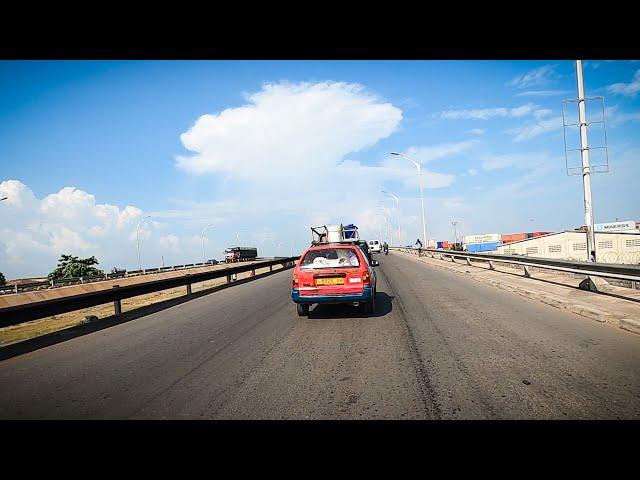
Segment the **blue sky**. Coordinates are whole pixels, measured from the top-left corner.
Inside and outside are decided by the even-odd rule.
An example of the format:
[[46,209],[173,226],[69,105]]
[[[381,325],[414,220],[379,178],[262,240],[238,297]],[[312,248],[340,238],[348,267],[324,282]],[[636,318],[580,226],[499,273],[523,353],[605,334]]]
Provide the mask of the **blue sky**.
[[[201,228],[210,223],[205,245],[207,258],[220,258],[224,247],[237,242],[254,245],[265,255],[298,253],[308,242],[311,222],[358,223],[367,237],[378,236],[385,222],[378,204],[391,209],[395,240],[398,231],[396,205],[379,191],[383,187],[399,196],[402,243],[413,242],[422,232],[415,168],[405,160],[387,154],[398,150],[423,162],[428,237],[436,240],[453,239],[452,220],[458,220],[461,234],[498,233],[575,228],[583,223],[581,177],[566,175],[560,100],[576,97],[575,61],[542,61],[0,61],[0,193],[11,197],[0,204],[0,270],[9,278],[49,273],[60,253],[98,256],[102,268],[136,268],[135,226],[144,215],[153,217],[141,227],[142,263],[147,266],[200,261],[202,254]],[[640,219],[639,121],[640,61],[587,61],[584,68],[587,95],[605,97],[610,173],[593,176],[595,222]],[[590,130],[591,146],[603,143],[599,124]],[[595,103],[589,106],[590,119],[601,116]],[[577,141],[577,129],[569,130],[569,143]]]

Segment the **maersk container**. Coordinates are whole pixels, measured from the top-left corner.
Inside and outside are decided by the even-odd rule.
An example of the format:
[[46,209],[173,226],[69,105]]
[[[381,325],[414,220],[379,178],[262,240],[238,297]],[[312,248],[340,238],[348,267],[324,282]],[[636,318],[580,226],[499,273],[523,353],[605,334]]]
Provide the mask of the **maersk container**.
[[498,249],[496,248],[502,244],[501,242],[486,242],[482,243],[466,243],[466,250],[471,253],[475,253],[493,251]]

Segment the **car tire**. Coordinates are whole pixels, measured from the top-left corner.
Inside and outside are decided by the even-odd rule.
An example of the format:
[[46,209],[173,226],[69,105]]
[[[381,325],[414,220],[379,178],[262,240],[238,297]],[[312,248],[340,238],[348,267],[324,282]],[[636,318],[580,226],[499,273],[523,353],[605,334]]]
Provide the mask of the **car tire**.
[[374,290],[372,297],[372,299],[368,302],[364,304],[364,313],[369,314],[375,314],[376,305],[375,300],[375,292]]
[[309,310],[309,305],[307,304],[296,304],[296,307],[298,316],[308,316]]

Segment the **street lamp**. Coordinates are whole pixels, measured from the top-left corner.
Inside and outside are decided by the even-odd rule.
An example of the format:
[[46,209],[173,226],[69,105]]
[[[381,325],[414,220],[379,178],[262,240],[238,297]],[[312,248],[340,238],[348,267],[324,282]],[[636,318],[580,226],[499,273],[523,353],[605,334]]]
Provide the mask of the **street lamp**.
[[423,234],[425,245],[428,245],[428,241],[426,235],[426,224],[425,219],[424,204],[423,185],[421,171],[421,163],[409,158],[402,154],[397,152],[390,152],[391,156],[392,155],[400,156],[413,163],[417,168],[420,186],[421,200],[422,217],[423,227]]
[[204,234],[207,228],[211,227],[214,225],[212,224],[208,224],[203,228],[201,232],[202,242],[202,251],[203,263],[207,262],[206,261],[205,253],[204,238]]
[[390,209],[387,208],[382,206],[378,207],[386,212],[383,215],[388,228],[388,232],[389,244],[393,246],[392,232],[391,228],[390,213]]
[[398,238],[399,246],[401,243],[401,237],[400,218],[399,201],[399,197],[391,193],[384,190],[380,190],[383,191],[381,192],[391,197],[396,201],[398,212]]
[[457,245],[457,228],[458,221],[455,220],[451,222],[454,228],[454,245]]
[[[138,262],[139,270],[142,270],[140,258],[139,237],[139,227],[146,219],[150,219],[151,217],[150,215],[145,217],[139,221],[136,227],[136,236],[137,250]],[[144,274],[144,269],[143,272]]]

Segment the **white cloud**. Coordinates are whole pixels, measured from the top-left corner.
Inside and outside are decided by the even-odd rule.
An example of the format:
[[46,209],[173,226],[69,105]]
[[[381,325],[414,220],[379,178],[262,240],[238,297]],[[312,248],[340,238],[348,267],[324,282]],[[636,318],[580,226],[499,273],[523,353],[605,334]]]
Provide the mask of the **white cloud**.
[[179,239],[176,235],[171,234],[160,237],[159,243],[162,248],[167,250],[178,251],[180,242],[179,243]]
[[608,126],[616,127],[626,122],[631,121],[635,121],[640,120],[640,112],[625,112],[621,111],[618,105],[613,105],[611,106],[605,107],[605,118]]
[[491,171],[508,168],[529,169],[536,169],[543,165],[547,165],[549,162],[549,156],[541,153],[520,153],[518,154],[511,154],[487,156],[483,157],[482,168],[487,171]]
[[469,176],[474,176],[478,174],[478,172],[477,170],[472,168],[473,169],[468,169],[467,173],[468,173]]
[[634,97],[640,90],[640,70],[637,70],[634,75],[633,80],[629,83],[616,83],[611,85],[606,88],[610,93],[617,94]]
[[475,128],[467,131],[467,133],[469,133],[475,135],[481,135],[485,133],[486,131],[486,129],[479,128]]
[[529,91],[520,92],[515,95],[518,96],[532,96],[543,97],[556,96],[567,95],[573,92],[570,90],[527,90]]
[[550,83],[558,75],[555,71],[555,65],[544,65],[538,68],[533,69],[524,74],[517,76],[508,82],[507,81],[507,86],[518,88],[523,88],[540,85],[544,85]]
[[535,123],[523,125],[523,126],[508,130],[508,133],[514,134],[514,141],[518,142],[532,139],[546,133],[563,129],[562,116],[539,121]]
[[449,110],[440,112],[439,117],[447,119],[462,119],[485,120],[496,117],[501,117],[516,118],[534,114],[539,110],[535,104],[528,103],[520,106],[511,108],[501,107],[481,109],[471,109]]
[[404,153],[407,157],[419,162],[424,163],[437,159],[462,152],[473,146],[478,141],[474,140],[460,142],[440,144],[433,146],[412,146]]
[[128,257],[122,252],[130,252],[131,259],[135,251],[129,234],[142,214],[141,210],[132,206],[122,208],[107,204],[96,204],[94,195],[72,187],[67,187],[38,200],[28,186],[17,180],[6,180],[0,184],[0,195],[9,197],[0,206],[0,263],[6,277],[37,275],[45,275],[54,269],[60,254],[67,253],[82,256],[96,255],[106,269]]
[[246,95],[247,105],[226,109],[218,114],[206,114],[201,116],[189,130],[180,136],[184,146],[195,154],[191,156],[180,156],[175,160],[178,168],[197,175],[212,172],[230,172],[237,176],[254,179],[277,178],[294,170],[299,173],[312,172],[335,166],[346,154],[358,151],[373,144],[394,132],[402,118],[401,110],[368,92],[360,85],[341,82],[297,83],[265,84],[260,92]]

